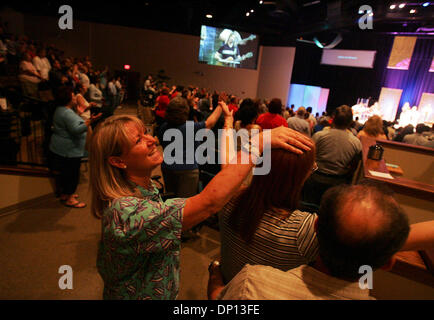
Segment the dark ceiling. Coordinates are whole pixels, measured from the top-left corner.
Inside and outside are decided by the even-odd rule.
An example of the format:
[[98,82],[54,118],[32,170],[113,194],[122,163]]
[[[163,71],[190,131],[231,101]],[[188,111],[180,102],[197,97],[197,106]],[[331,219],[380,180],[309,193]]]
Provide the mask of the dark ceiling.
[[[390,10],[389,5],[404,1],[378,1],[358,0],[352,1],[334,0],[330,1],[320,0],[287,0],[265,1],[261,4],[255,0],[234,0],[230,1],[222,0],[217,1],[185,0],[164,1],[158,0],[145,0],[141,1],[119,1],[113,2],[103,1],[75,1],[71,2],[59,1],[48,1],[44,4],[38,1],[16,1],[9,4],[2,4],[23,12],[39,15],[59,16],[58,11],[60,5],[69,4],[74,10],[74,19],[150,29],[196,35],[200,35],[200,25],[205,24],[218,27],[231,28],[260,35],[262,45],[290,45],[300,38],[311,39],[315,36],[325,38],[335,36],[337,32],[346,33],[362,32],[358,26],[358,21],[361,16],[358,12],[361,5],[369,5],[373,8],[374,16],[374,29],[365,32],[385,33],[390,32],[416,32],[420,28],[434,28],[434,3],[425,8],[420,5],[425,1],[414,1],[412,5],[408,4],[402,9]],[[212,14],[213,18],[207,19],[205,14]],[[410,14],[412,8],[416,9],[416,13]],[[249,16],[245,15],[250,10],[254,10]]]

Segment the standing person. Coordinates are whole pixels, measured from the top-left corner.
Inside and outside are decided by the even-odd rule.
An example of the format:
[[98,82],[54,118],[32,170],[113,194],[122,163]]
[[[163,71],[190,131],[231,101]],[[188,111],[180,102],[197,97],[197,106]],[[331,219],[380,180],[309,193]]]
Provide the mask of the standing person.
[[262,129],[271,129],[276,128],[281,126],[288,127],[288,122],[281,116],[282,110],[282,103],[280,99],[276,98],[272,99],[268,106],[268,112],[260,115],[257,120],[256,123],[261,126]]
[[228,107],[230,111],[233,111],[234,116],[237,112],[239,108],[238,106],[237,99],[235,96],[231,96],[230,100],[229,101]]
[[117,93],[116,94],[116,102],[115,107],[121,107],[121,102],[123,91],[121,81],[121,77],[117,77],[115,83]]
[[33,59],[33,64],[40,74],[42,79],[45,81],[49,81],[49,73],[51,69],[51,65],[49,61],[46,56],[46,52],[45,49],[39,49],[37,54]]
[[56,94],[58,106],[53,116],[53,131],[50,142],[49,149],[51,153],[53,171],[57,173],[56,178],[56,183],[58,188],[57,193],[60,194],[60,199],[64,202],[66,206],[76,208],[84,208],[86,204],[78,200],[78,195],[74,194],[77,188],[79,182],[81,159],[85,154],[85,149],[86,135],[89,127],[93,119],[83,120],[74,110],[77,106],[77,100],[72,88],[68,87],[60,87]]
[[108,108],[108,112],[107,112],[109,116],[113,115],[116,108],[116,100],[118,92],[115,84],[115,77],[111,77],[111,78],[107,86],[108,103],[109,107]]
[[159,96],[157,97],[156,102],[154,109],[156,121],[158,127],[165,122],[166,109],[170,101],[169,94],[169,90],[167,87],[163,87],[165,88],[162,88]]
[[[104,283],[103,299],[176,299],[179,291],[179,264],[181,237],[181,230],[186,231],[219,211],[239,187],[244,178],[253,167],[253,163],[241,164],[242,151],[235,155],[238,164],[228,164],[217,174],[200,194],[187,199],[171,199],[163,202],[151,178],[152,171],[164,161],[157,148],[155,139],[145,133],[144,124],[135,117],[122,115],[108,118],[97,127],[92,138],[90,161],[90,179],[92,194],[92,213],[102,219],[102,233],[98,251],[97,266]],[[271,132],[271,142],[267,147],[281,148],[298,153],[309,149],[312,145],[305,137],[287,128],[279,128]],[[225,104],[221,103],[225,116],[225,133],[231,142],[233,119]],[[253,159],[260,155],[264,147],[262,142],[254,147]],[[224,143],[221,150],[227,150]],[[260,133],[259,141],[263,140]]]
[[22,87],[24,95],[30,96],[35,98],[39,98],[38,85],[41,82],[42,78],[39,72],[37,71],[32,62],[32,58],[30,54],[26,52],[23,59],[20,64],[20,72],[19,77]]
[[[164,149],[171,143],[163,139],[166,130],[175,128],[182,133],[183,143],[183,159],[182,163],[177,163],[169,164],[163,163],[161,167],[164,178],[166,191],[174,193],[177,197],[186,198],[194,196],[198,192],[199,174],[199,166],[196,161],[195,156],[191,164],[187,164],[187,151],[186,147],[187,143],[187,123],[190,113],[190,108],[185,98],[179,97],[171,100],[167,107],[165,118],[165,122],[160,128],[158,138]],[[221,107],[217,107],[214,111],[205,121],[197,122],[188,121],[193,127],[194,135],[202,128],[212,129],[218,120],[222,112]],[[197,141],[194,146],[194,151],[200,145]]]

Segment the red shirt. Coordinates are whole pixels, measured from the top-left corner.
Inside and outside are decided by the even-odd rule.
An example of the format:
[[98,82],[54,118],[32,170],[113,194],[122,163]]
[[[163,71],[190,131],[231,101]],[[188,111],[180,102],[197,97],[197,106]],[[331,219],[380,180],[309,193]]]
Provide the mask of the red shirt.
[[277,114],[272,114],[268,112],[269,113],[261,114],[257,119],[256,123],[262,127],[262,129],[271,129],[276,128],[281,126],[288,127],[288,124],[286,120],[281,116]]
[[229,104],[228,107],[229,111],[232,111],[233,109],[233,114],[235,114],[238,110],[239,109],[237,105],[233,104]]
[[164,119],[165,117],[165,115],[166,109],[170,101],[169,97],[166,95],[162,95],[158,97],[156,101],[158,104],[155,110],[156,115]]

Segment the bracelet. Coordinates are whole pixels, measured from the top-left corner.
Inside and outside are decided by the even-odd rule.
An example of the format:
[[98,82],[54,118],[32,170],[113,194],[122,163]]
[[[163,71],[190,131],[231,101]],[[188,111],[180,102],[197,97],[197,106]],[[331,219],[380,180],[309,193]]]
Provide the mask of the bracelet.
[[[244,143],[246,144],[242,145],[241,149],[246,152],[252,155],[252,157],[255,157],[255,160],[252,162],[256,162],[256,161],[260,156],[260,152],[258,147],[254,145],[249,143]],[[252,159],[253,161],[253,158]]]
[[220,262],[217,260],[215,260],[211,262],[208,267],[208,270],[211,274],[211,269],[214,267],[220,267]]

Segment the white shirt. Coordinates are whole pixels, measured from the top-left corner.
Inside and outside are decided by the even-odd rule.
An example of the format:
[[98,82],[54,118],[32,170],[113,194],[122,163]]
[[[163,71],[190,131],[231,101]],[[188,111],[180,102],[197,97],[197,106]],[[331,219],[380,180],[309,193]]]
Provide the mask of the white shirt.
[[226,286],[216,299],[221,300],[375,300],[370,295],[370,291],[361,289],[358,282],[351,282],[332,277],[317,270],[307,265],[303,265],[299,267],[285,272],[268,266],[254,265],[246,265]]
[[108,88],[110,92],[111,95],[115,95],[117,94],[117,90],[115,84],[113,82],[109,82],[108,84]]
[[49,80],[49,73],[51,69],[51,66],[49,61],[46,57],[42,58],[38,57],[40,56],[35,56],[33,59],[33,64],[38,71],[40,72],[41,76],[44,80]]
[[90,84],[90,81],[88,77],[85,73],[79,73],[79,76],[78,74],[80,81],[80,82],[84,87],[89,88]]

